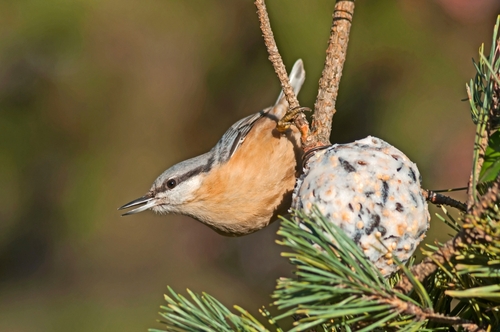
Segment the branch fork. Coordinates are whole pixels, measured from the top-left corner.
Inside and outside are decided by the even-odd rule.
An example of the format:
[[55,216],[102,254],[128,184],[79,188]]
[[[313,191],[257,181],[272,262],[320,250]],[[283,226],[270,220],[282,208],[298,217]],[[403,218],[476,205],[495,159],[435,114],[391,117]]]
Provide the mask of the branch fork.
[[269,58],[281,83],[284,94],[290,106],[289,111],[278,125],[278,131],[285,130],[293,122],[300,131],[302,147],[305,153],[314,148],[321,146],[327,146],[331,144],[329,139],[331,131],[332,118],[336,111],[335,107],[340,81],[345,60],[354,9],[354,0],[338,0],[335,5],[332,25],[329,38],[325,64],[319,84],[319,89],[312,120],[312,125],[310,126],[303,112],[306,108],[301,107],[290,85],[288,76],[280,54],[278,50],[270,24],[264,0],[255,0],[256,7],[265,44],[269,54]]

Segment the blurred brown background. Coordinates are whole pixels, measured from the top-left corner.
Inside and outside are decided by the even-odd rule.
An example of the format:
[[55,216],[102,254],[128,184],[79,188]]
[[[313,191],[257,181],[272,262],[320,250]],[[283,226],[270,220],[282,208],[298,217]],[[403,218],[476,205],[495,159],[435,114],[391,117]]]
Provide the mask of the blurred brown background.
[[[0,331],[138,331],[161,326],[155,322],[167,284],[179,290],[207,291],[229,305],[236,304],[252,310],[269,303],[276,277],[289,274],[290,266],[279,255],[281,248],[274,243],[277,224],[245,238],[224,238],[189,218],[148,213],[122,218],[116,208],[145,193],[158,174],[174,163],[209,150],[228,127],[237,120],[272,104],[279,93],[279,85],[263,45],[253,2],[240,0],[187,1],[183,0],[74,0],[8,0],[0,2],[0,233]],[[471,61],[482,41],[489,45],[494,21],[500,10],[500,1],[436,0],[376,1],[359,0],[357,5],[331,142],[347,142],[373,134],[395,145],[419,165],[427,189],[465,186],[469,172],[474,130],[465,98],[465,83],[475,74]],[[276,38],[287,66],[300,57],[304,59],[308,77],[299,98],[304,106],[313,106],[330,26],[333,0],[267,1]],[[448,230],[436,219],[427,241],[445,240]]]

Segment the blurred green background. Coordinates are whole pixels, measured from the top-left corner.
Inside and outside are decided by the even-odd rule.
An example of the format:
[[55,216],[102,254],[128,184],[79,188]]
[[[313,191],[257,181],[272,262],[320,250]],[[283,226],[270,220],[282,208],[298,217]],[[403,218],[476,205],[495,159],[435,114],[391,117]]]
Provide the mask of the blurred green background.
[[[155,322],[167,284],[180,291],[188,287],[197,292],[205,290],[229,305],[236,304],[252,310],[269,303],[276,277],[288,275],[291,268],[279,255],[281,249],[274,243],[277,223],[255,234],[241,238],[224,238],[189,218],[178,216],[156,216],[149,212],[122,219],[116,208],[146,192],[157,175],[174,163],[209,150],[234,121],[273,104],[280,87],[266,54],[252,1],[234,0],[193,1],[185,0],[44,0],[5,0],[0,2],[0,243],[0,331],[138,331],[161,326]],[[465,90],[465,83],[475,74],[471,61],[482,41],[489,45],[494,21],[500,10],[499,0],[437,0],[377,1],[359,0],[357,4],[331,142],[347,142],[372,134],[394,144],[418,164],[426,188],[458,187],[467,184],[474,136]],[[288,67],[299,57],[304,59],[308,77],[299,98],[303,106],[313,106],[330,26],[333,0],[268,0],[268,7],[280,51]],[[436,219],[426,240],[446,239],[448,230]]]

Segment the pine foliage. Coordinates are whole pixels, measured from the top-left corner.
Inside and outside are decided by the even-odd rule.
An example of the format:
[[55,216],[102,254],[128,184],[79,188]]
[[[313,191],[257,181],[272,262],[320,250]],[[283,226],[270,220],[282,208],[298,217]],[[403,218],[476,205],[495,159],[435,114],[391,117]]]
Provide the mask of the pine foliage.
[[[170,289],[165,297],[167,305],[161,307],[165,331],[375,331],[500,331],[500,134],[496,131],[500,126],[500,45],[497,37],[500,21],[500,15],[494,30],[492,47],[489,55],[484,55],[484,44],[479,51],[479,62],[474,62],[477,73],[467,86],[473,122],[477,125],[467,212],[456,221],[443,207],[443,214],[437,218],[449,225],[453,237],[446,243],[428,247],[424,252],[427,257],[422,264],[408,267],[402,265],[399,273],[387,279],[364,256],[360,248],[337,227],[329,222],[317,211],[312,215],[305,215],[300,211],[295,211],[291,220],[283,219],[278,235],[282,238],[278,243],[287,249],[283,255],[295,266],[295,276],[291,278],[279,278],[273,298],[279,314],[273,317],[265,308],[260,310],[264,318],[257,319],[240,307],[235,307],[236,314],[207,293],[197,294],[188,290],[189,297],[185,297]],[[283,328],[279,325],[288,325],[292,319],[294,326]]]

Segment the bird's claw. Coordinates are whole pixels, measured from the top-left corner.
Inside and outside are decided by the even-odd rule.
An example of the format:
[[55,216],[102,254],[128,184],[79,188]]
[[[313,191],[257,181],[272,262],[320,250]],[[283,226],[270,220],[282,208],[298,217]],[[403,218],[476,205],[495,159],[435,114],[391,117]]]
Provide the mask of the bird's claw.
[[292,125],[294,120],[297,115],[306,111],[311,113],[311,109],[307,107],[296,107],[298,108],[290,109],[288,110],[281,120],[279,120],[276,128],[278,132],[283,133],[287,131],[291,126]]

